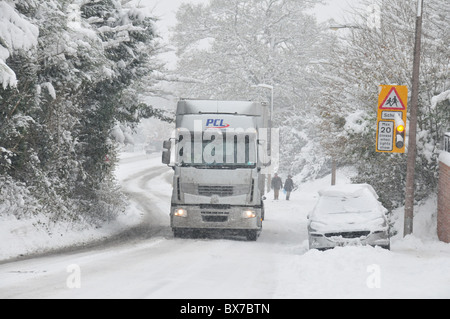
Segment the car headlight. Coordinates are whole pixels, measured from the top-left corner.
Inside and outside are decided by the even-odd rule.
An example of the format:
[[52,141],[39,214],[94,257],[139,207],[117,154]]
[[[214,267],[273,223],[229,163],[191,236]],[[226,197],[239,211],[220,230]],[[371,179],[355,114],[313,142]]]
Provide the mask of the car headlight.
[[310,230],[315,232],[319,232],[323,229],[326,224],[320,222],[312,221],[309,224],[309,226]]
[[243,217],[246,218],[250,219],[251,218],[255,218],[256,216],[256,212],[252,210],[245,210],[243,213]]
[[382,218],[377,218],[373,220],[368,224],[373,228],[384,228],[388,227],[388,221],[386,219]]
[[187,210],[182,208],[176,208],[174,212],[174,216],[181,217],[187,217]]

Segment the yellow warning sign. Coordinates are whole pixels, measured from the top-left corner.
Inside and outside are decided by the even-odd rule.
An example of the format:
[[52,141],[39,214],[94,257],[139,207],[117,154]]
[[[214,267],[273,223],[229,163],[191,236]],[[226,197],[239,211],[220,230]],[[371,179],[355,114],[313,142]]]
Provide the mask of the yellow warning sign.
[[377,131],[376,152],[399,153],[405,153],[405,130],[407,118],[407,108],[408,90],[407,86],[380,85],[380,92],[378,102]]

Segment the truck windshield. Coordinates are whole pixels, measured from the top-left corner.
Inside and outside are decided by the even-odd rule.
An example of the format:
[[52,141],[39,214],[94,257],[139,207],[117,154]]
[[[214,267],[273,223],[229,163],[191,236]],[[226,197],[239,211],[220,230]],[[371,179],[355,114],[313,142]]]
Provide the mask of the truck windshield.
[[226,168],[230,169],[241,168],[255,168],[257,160],[256,147],[256,136],[251,134],[231,134],[212,132],[204,132],[195,138],[193,133],[179,135],[177,143],[177,163],[184,167],[193,167],[205,169]]

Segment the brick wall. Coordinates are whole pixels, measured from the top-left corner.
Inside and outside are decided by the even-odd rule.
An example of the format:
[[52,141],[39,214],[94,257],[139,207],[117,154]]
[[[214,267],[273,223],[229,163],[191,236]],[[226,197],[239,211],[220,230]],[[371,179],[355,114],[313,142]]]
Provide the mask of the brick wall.
[[450,243],[450,167],[444,163],[440,161],[440,175],[439,182],[438,205],[438,236],[441,241],[448,243]]

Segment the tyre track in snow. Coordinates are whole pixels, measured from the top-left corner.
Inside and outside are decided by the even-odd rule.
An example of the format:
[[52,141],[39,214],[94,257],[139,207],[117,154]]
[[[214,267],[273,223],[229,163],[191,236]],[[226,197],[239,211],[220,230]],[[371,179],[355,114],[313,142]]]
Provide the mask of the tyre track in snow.
[[167,168],[163,167],[151,168],[139,172],[122,181],[122,187],[123,191],[128,198],[143,214],[142,222],[138,225],[126,231],[122,234],[131,238],[140,239],[147,239],[156,236],[171,236],[171,231],[168,222],[169,210],[165,211],[156,204],[161,201],[170,201],[168,194],[157,190],[155,187],[149,187],[153,180],[167,173]]
[[[158,183],[172,184],[172,171],[164,167],[150,169],[138,172],[122,180],[122,186],[125,192],[138,208],[145,212],[142,232],[147,233],[151,229],[155,230],[154,236],[163,236],[165,240],[160,244],[167,249],[152,255],[154,263],[158,265],[151,267],[153,273],[152,277],[159,280],[150,280],[144,298],[204,298],[207,290],[209,298],[224,298],[248,297],[254,290],[261,291],[268,297],[275,291],[275,285],[262,278],[270,276],[270,270],[275,271],[274,262],[268,253],[258,249],[259,243],[243,241],[239,238],[227,236],[214,235],[198,238],[174,239],[169,225],[170,193],[159,189]],[[162,208],[157,205],[166,202],[167,207]],[[245,271],[251,267],[252,272]],[[176,266],[181,262],[183,267]],[[194,288],[191,283],[196,283]]]
[[[171,171],[157,164],[127,160],[129,176],[121,177],[122,188],[134,206],[142,215],[141,223],[105,240],[87,245],[81,248],[72,248],[37,258],[0,265],[0,298],[250,298],[271,298],[278,287],[273,275],[277,269],[277,252],[280,246],[262,242],[247,242],[223,238],[191,239],[175,239],[171,233],[169,221]],[[68,277],[67,266],[72,264],[79,265],[81,270],[81,289],[68,289],[66,282]]]
[[[171,236],[171,232],[169,226],[164,224],[163,212],[155,205],[155,196],[145,189],[145,185],[155,178],[168,171],[166,167],[150,167],[140,171],[132,175],[121,182],[124,194],[143,212],[142,222],[137,225],[128,227],[128,228],[115,234],[102,238],[58,248],[50,248],[39,252],[22,255],[18,257],[0,261],[0,265],[25,260],[55,255],[68,254],[78,252],[82,252],[100,248],[108,248],[129,242],[148,239],[157,236]],[[130,185],[134,184],[138,185],[143,188],[139,191],[130,190]],[[136,159],[126,159],[126,162],[131,163]],[[158,195],[166,195],[160,193]]]

